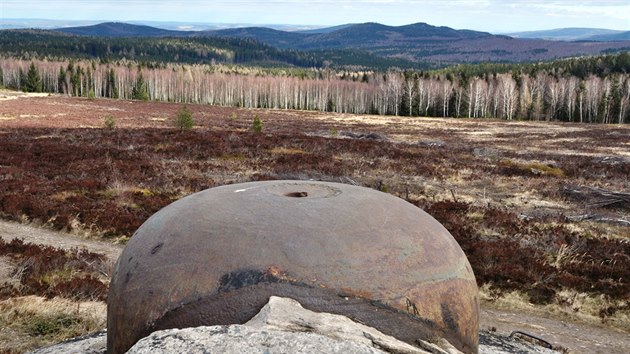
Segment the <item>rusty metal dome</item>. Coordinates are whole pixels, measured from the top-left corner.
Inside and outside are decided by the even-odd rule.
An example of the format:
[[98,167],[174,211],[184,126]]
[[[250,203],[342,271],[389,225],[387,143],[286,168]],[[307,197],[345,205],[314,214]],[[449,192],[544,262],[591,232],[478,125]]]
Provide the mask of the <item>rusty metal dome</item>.
[[243,323],[253,317],[266,303],[271,295],[295,298],[307,309],[344,315],[412,344],[419,338],[444,337],[463,352],[476,352],[478,343],[478,291],[470,265],[458,244],[445,228],[424,211],[394,196],[366,188],[334,183],[303,181],[268,181],[223,186],[196,193],[171,204],[148,219],[131,238],[117,262],[108,295],[108,353],[123,353],[139,340],[156,330],[211,325]]

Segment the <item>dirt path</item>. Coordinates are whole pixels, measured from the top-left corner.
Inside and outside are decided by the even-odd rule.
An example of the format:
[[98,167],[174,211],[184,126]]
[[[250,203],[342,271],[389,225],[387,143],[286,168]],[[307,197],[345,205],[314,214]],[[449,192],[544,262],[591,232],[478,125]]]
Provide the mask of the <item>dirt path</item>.
[[[569,349],[570,353],[627,353],[630,346],[630,334],[617,330],[601,326],[569,322],[553,318],[549,318],[534,314],[501,310],[484,305],[481,310],[480,317],[480,326],[483,330],[494,326],[499,334],[508,335],[513,331],[518,330],[538,336],[556,345]],[[102,241],[81,239],[71,235],[5,221],[0,221],[0,237],[6,241],[19,238],[27,242],[53,246],[67,249],[72,248],[86,248],[91,251],[104,254],[112,260],[116,260],[122,250],[123,246]]]
[[34,227],[5,221],[0,221],[0,237],[4,240],[8,242],[15,238],[22,239],[26,242],[34,243],[42,245],[48,245],[63,249],[78,248],[80,249],[85,248],[93,252],[104,254],[111,260],[114,261],[118,258],[124,246],[120,245],[115,245],[109,242],[84,239],[71,235]]
[[570,353],[610,353],[627,354],[630,349],[630,334],[613,328],[580,323],[571,322],[545,316],[521,312],[495,309],[488,306],[482,306],[480,316],[480,326],[483,330],[494,326],[499,334],[508,335],[514,331],[522,331],[546,340],[555,346],[560,346],[568,349]]

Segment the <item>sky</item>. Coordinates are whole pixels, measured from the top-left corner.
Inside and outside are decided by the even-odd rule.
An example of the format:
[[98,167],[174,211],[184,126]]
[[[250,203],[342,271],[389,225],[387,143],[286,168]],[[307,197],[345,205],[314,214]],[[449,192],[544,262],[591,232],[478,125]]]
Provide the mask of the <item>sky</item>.
[[438,26],[502,33],[570,27],[590,27],[630,31],[630,0],[325,0],[235,0],[231,1],[191,0],[0,0],[0,19],[30,18],[68,20],[139,21],[166,21],[208,23],[278,24],[330,26],[349,23],[377,22],[389,25],[401,25],[423,22]]

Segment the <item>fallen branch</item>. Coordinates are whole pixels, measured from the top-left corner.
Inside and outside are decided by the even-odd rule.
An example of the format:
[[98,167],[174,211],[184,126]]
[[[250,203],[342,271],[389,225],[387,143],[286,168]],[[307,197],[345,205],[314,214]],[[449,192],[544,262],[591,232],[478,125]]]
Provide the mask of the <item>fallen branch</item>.
[[584,202],[589,207],[615,207],[630,208],[630,193],[622,192],[617,192],[595,187],[569,187],[565,186],[563,189],[563,194],[573,198]]
[[624,226],[630,226],[630,221],[623,219],[616,219],[598,215],[588,214],[583,214],[585,215],[565,216],[568,220],[577,222],[586,220],[590,220],[598,222],[617,224],[620,224]]

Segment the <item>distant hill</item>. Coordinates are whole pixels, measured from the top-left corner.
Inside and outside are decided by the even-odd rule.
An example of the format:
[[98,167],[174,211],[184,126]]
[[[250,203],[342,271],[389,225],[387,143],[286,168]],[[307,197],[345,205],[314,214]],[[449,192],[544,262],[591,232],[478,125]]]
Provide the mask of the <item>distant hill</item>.
[[310,34],[318,34],[334,32],[335,31],[349,27],[356,25],[354,24],[344,24],[342,25],[341,25],[330,27],[319,28],[307,30],[295,31],[299,33]]
[[332,32],[318,35],[306,39],[304,43],[298,44],[298,48],[307,49],[315,49],[334,48],[339,46],[346,47],[371,48],[378,47],[396,47],[417,46],[427,42],[442,41],[465,40],[492,36],[488,33],[463,30],[459,31],[446,27],[436,27],[424,23],[420,23],[396,27],[388,26],[376,23],[366,23],[355,25]]
[[597,41],[626,41],[630,40],[630,31],[626,31],[628,32],[622,32],[611,34],[598,35],[587,38],[586,40]]
[[166,30],[144,25],[139,25],[115,22],[107,22],[89,26],[71,27],[58,28],[54,30],[69,34],[86,36],[107,37],[155,37],[178,36],[186,36],[195,32]]
[[511,37],[525,39],[541,39],[559,41],[589,41],[600,42],[623,41],[630,41],[630,31],[620,31],[607,29],[591,28],[560,28],[562,29],[557,29],[542,31],[523,32],[507,34]]
[[594,28],[560,28],[558,29],[510,33],[506,35],[516,38],[533,39],[541,39],[552,40],[567,41],[590,40],[597,40],[593,37],[614,35],[622,33],[622,31],[618,31],[606,29]]
[[415,45],[428,41],[447,41],[478,38],[493,36],[489,33],[464,30],[455,30],[451,28],[431,26],[425,23],[420,23],[402,26],[388,26],[377,23],[361,23],[363,24],[344,25],[319,32],[287,32],[255,27],[214,31],[206,32],[207,34],[230,37],[241,37],[255,39],[270,45],[284,48],[309,49],[369,48],[396,45],[404,43]]
[[101,21],[70,20],[61,20],[39,19],[8,18],[0,17],[0,29],[50,29],[66,27],[88,26],[100,23]]
[[242,28],[236,28],[220,30],[198,32],[193,35],[196,36],[212,36],[234,38],[242,38],[253,39],[266,44],[279,48],[292,48],[296,42],[298,42],[309,36],[309,35],[296,32],[288,32],[262,27],[246,27]]

